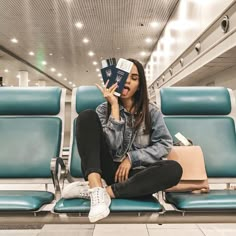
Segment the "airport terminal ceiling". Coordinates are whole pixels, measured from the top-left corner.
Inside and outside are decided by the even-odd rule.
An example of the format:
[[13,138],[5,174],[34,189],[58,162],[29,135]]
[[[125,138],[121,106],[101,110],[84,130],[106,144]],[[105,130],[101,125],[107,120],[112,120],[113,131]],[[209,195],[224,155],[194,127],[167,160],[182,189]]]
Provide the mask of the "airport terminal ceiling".
[[[220,55],[197,70],[184,78],[179,82],[174,85],[177,86],[191,86],[196,85],[203,84],[203,80],[205,80],[211,76],[224,71],[232,67],[236,67],[236,47],[232,48],[226,52]],[[214,83],[209,83],[208,86],[214,85]]]
[[6,86],[18,85],[17,73],[21,70],[27,70],[29,73],[29,86],[37,86],[38,81],[45,80],[47,85],[55,85],[64,86],[69,89],[82,85],[91,85],[101,82],[99,70],[101,60],[110,57],[114,57],[135,58],[139,60],[145,65],[162,31],[175,8],[178,4],[179,0],[148,0],[101,0],[97,1],[91,0],[42,0],[38,1],[30,0],[23,0],[19,1],[11,0],[1,0],[0,5],[0,73]]

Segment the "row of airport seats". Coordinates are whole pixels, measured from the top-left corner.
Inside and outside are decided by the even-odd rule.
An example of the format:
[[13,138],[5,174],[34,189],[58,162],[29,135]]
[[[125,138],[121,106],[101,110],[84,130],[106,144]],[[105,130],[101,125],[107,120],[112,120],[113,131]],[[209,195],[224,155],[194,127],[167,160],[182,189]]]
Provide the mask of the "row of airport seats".
[[[64,133],[65,89],[53,87],[35,88],[10,88],[4,87],[0,88],[0,183],[8,187],[7,183],[20,184],[27,186],[34,186],[38,183],[48,185],[53,183],[54,190],[35,190],[12,189],[0,190],[0,222],[5,224],[38,223],[88,223],[87,215],[90,207],[90,201],[83,199],[63,199],[60,194],[63,187],[64,180],[78,180],[82,178],[79,156],[75,140],[75,119],[84,109],[94,109],[105,100],[95,86],[82,86],[73,90],[71,106],[71,134],[68,167],[63,164],[62,154]],[[194,194],[189,192],[181,193],[164,193],[160,192],[154,196],[144,198],[124,199],[113,199],[111,206],[111,215],[98,223],[161,223],[236,222],[236,191],[232,187],[236,179],[236,147],[235,124],[235,101],[231,90],[221,87],[172,87],[161,89],[158,101],[167,126],[173,138],[175,133],[180,132],[192,140],[195,145],[200,145],[203,150],[207,172],[212,189],[209,193],[201,194]]]

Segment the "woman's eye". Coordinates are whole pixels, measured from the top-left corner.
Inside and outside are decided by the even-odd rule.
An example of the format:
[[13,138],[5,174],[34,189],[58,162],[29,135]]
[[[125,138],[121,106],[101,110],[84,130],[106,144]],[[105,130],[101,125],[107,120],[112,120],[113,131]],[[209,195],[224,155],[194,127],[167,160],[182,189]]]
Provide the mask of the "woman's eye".
[[138,80],[139,77],[137,76],[132,76],[132,78],[131,76],[132,80]]

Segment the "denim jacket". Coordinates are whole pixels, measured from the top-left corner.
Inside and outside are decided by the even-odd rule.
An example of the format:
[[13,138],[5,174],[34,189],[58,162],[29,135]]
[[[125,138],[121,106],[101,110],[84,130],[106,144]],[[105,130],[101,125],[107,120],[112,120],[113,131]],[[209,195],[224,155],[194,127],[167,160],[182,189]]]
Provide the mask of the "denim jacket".
[[107,103],[105,102],[97,107],[96,111],[100,119],[107,142],[113,157],[113,160],[117,162],[121,162],[127,153],[132,163],[132,168],[141,168],[149,165],[154,163],[167,155],[171,149],[173,143],[172,138],[164,122],[163,117],[159,109],[153,104],[149,102],[149,109],[151,120],[151,130],[149,134],[144,134],[144,123],[136,130],[131,126],[134,122],[134,118],[132,114],[127,111],[124,107],[120,105],[120,121],[115,120],[111,114],[106,122]]

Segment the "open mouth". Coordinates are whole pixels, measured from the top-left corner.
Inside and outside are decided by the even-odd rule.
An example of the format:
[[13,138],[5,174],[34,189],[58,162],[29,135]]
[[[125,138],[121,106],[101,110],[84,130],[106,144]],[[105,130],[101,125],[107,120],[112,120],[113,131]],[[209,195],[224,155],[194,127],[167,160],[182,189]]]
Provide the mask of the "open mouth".
[[128,86],[124,86],[124,89],[127,89],[129,92],[130,88]]
[[123,96],[127,95],[130,90],[131,89],[127,86],[124,86],[123,90],[122,91],[122,95],[125,95]]

